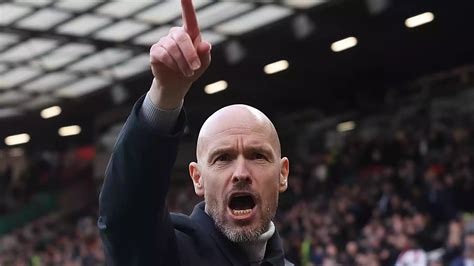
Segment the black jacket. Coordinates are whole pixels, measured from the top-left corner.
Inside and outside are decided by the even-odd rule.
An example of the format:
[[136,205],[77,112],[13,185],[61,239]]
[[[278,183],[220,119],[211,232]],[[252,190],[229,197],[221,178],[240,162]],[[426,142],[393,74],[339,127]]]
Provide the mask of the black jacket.
[[[204,202],[198,204],[190,216],[168,212],[165,199],[169,188],[171,171],[176,158],[179,141],[184,128],[185,120],[184,110],[180,114],[176,127],[171,135],[164,136],[156,133],[156,130],[139,119],[139,112],[144,98],[142,97],[135,105],[119,136],[106,171],[106,176],[99,199],[100,213],[98,224],[106,255],[108,265],[141,265],[145,266],[156,265],[249,265],[245,256],[239,248],[216,229],[213,221],[204,211]],[[284,254],[279,235],[277,231],[268,242],[263,265],[285,265]]]

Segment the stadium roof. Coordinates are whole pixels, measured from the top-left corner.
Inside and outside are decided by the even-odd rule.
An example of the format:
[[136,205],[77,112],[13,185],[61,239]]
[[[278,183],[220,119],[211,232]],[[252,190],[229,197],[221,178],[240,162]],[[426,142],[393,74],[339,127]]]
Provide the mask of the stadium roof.
[[[357,108],[365,108],[368,101],[382,101],[387,89],[427,73],[431,73],[474,62],[474,39],[469,29],[474,22],[469,10],[473,10],[471,1],[450,2],[446,1],[372,0],[323,1],[317,0],[233,1],[194,0],[203,37],[213,43],[213,61],[209,70],[194,86],[186,100],[192,131],[196,131],[206,116],[220,107],[231,103],[244,102],[259,107],[271,115],[309,108],[315,108],[328,113]],[[149,46],[167,33],[170,27],[181,24],[179,0],[155,1],[147,0],[131,1],[60,0],[12,0],[0,2],[0,131],[1,147],[5,147],[4,138],[13,134],[28,133],[34,146],[49,143],[56,145],[62,141],[58,134],[58,128],[70,125],[81,125],[83,139],[90,142],[103,128],[123,119],[133,102],[150,87],[151,76],[148,63]],[[42,109],[59,105],[62,114],[45,120],[40,116]],[[405,19],[424,13],[427,24],[414,27]],[[205,93],[206,85],[221,81],[220,86],[226,90],[211,94]],[[281,63],[265,68],[266,64],[280,61]]]

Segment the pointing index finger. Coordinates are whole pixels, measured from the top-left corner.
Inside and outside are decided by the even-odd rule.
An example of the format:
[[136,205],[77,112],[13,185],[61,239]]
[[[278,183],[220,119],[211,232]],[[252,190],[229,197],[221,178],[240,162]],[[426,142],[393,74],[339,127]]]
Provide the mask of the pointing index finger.
[[200,36],[200,32],[196,16],[196,13],[193,6],[192,0],[181,0],[182,12],[182,18],[184,26],[185,31],[189,34],[193,42]]

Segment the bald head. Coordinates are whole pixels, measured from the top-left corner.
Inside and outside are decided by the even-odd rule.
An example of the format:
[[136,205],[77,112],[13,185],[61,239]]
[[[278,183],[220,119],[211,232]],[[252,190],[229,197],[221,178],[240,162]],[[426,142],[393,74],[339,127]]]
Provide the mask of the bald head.
[[198,139],[197,144],[196,154],[198,162],[202,157],[207,149],[209,142],[225,134],[231,134],[241,132],[247,132],[251,134],[260,134],[265,136],[270,142],[279,156],[281,156],[281,150],[278,135],[273,124],[267,116],[259,110],[250,106],[242,104],[237,104],[224,107],[215,112],[206,120],[201,128]]

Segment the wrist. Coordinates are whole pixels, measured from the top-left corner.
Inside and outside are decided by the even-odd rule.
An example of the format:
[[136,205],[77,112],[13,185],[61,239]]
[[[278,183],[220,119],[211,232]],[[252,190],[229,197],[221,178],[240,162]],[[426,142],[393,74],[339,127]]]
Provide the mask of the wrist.
[[149,95],[150,99],[155,106],[161,109],[166,110],[172,110],[178,108],[182,103],[184,96],[180,95],[176,93],[177,89],[164,89],[159,86],[157,81],[154,78],[151,87],[149,91]]

